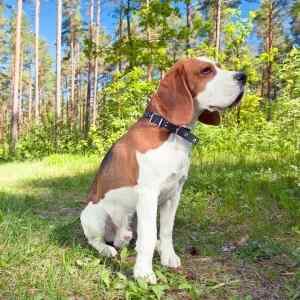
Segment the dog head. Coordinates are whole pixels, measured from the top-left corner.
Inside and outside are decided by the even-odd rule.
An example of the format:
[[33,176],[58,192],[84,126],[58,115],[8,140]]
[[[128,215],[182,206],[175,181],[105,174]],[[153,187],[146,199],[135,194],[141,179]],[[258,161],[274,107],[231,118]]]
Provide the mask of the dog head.
[[244,86],[246,82],[246,75],[241,72],[223,70],[219,65],[212,61],[201,57],[199,58],[186,59],[178,62],[173,66],[160,83],[159,89],[151,101],[158,111],[170,121],[178,125],[190,124],[198,120],[204,123],[214,125],[218,125],[220,121],[220,117],[219,113],[229,107],[232,107],[238,104],[243,96]]

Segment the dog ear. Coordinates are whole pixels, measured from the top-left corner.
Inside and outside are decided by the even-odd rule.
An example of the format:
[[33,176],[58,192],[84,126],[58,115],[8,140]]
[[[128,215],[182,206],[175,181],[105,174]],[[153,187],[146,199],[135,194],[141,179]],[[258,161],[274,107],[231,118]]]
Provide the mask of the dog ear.
[[181,125],[188,124],[192,121],[194,110],[194,100],[188,87],[184,66],[182,62],[179,62],[169,71],[165,77],[161,80],[159,88],[157,92],[152,99],[151,103],[150,108],[154,105],[157,111],[165,117],[171,122],[177,125]]
[[204,110],[199,117],[199,121],[205,124],[212,125],[219,125],[220,123],[220,116],[219,112],[215,111],[211,112],[207,110]]

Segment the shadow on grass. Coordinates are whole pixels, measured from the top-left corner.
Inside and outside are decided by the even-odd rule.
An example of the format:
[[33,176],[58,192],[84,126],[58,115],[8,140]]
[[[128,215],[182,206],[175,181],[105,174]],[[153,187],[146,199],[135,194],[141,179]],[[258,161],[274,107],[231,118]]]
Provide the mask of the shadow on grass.
[[[251,173],[264,168],[274,167],[278,170],[285,165],[285,161],[272,160],[254,163],[240,162],[232,163],[228,162],[222,163],[195,165],[191,167],[189,178],[184,189],[183,204],[186,210],[184,219],[180,216],[177,224],[184,227],[188,232],[192,220],[188,217],[194,215],[194,206],[184,205],[190,201],[186,195],[199,191],[204,193],[204,200],[212,194],[220,198],[225,194],[236,194],[238,198],[237,205],[233,205],[230,209],[235,210],[249,198],[249,189],[255,189],[254,196],[263,199],[254,203],[250,201],[248,205],[260,205],[257,207],[267,210],[276,204],[277,208],[279,196],[279,209],[284,209],[295,218],[295,212],[300,211],[299,204],[295,199],[300,196],[300,189],[295,186],[297,178],[291,177],[279,178],[270,180],[264,179],[259,179]],[[43,220],[53,227],[50,233],[51,240],[62,246],[87,245],[80,224],[79,216],[81,209],[85,206],[84,201],[95,172],[88,172],[83,174],[53,178],[37,179],[31,180],[16,188],[24,189],[25,193],[0,192],[0,209],[3,214],[15,214],[19,216],[26,214]],[[226,231],[227,222],[222,224],[222,230]],[[228,205],[226,199],[222,202],[217,205]],[[254,213],[261,213],[258,208]],[[217,216],[218,212],[212,211]]]

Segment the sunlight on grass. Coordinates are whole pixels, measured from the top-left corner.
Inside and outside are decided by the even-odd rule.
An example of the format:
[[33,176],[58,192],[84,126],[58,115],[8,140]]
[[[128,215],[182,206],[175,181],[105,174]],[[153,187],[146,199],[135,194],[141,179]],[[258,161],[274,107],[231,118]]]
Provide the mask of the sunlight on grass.
[[53,155],[40,161],[7,163],[0,166],[0,299],[39,299],[96,299],[204,299],[266,299],[275,293],[283,298],[294,297],[299,293],[300,275],[300,186],[299,164],[292,158],[244,155],[240,156],[229,153],[217,156],[207,153],[200,158],[199,153],[194,153],[194,160],[178,212],[175,235],[176,247],[183,260],[183,268],[174,272],[160,266],[159,257],[155,258],[155,270],[160,282],[154,286],[132,280],[132,272],[135,254],[133,247],[123,250],[118,258],[110,260],[100,257],[85,241],[79,222],[79,213],[100,159],[96,156],[86,157],[74,155]]

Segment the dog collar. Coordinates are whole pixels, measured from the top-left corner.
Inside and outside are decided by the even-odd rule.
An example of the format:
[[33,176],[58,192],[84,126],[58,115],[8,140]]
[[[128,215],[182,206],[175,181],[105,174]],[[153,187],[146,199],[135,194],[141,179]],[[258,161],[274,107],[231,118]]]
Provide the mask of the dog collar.
[[192,134],[189,128],[178,126],[170,122],[161,116],[155,113],[151,112],[145,112],[143,116],[144,118],[148,119],[151,123],[155,124],[160,128],[164,128],[170,131],[170,132],[178,135],[189,142],[195,145],[199,142],[199,138]]

